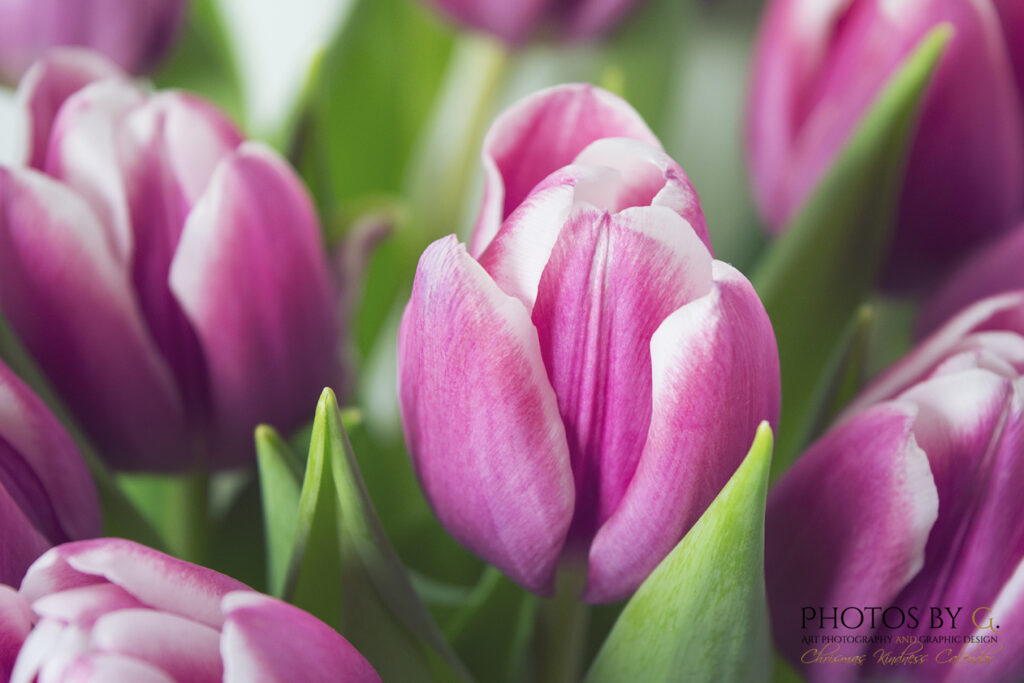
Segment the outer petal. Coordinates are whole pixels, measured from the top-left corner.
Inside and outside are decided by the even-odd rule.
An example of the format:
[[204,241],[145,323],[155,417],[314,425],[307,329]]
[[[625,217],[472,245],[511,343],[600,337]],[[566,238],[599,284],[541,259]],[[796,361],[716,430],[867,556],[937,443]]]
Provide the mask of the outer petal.
[[184,0],[77,0],[70,2],[59,0],[6,0],[0,7],[0,73],[15,78],[51,47],[64,46],[90,47],[104,54],[127,70],[136,71],[152,65],[169,47],[180,23],[185,5]]
[[21,586],[21,593],[31,602],[52,593],[107,581],[121,587],[142,603],[155,609],[179,615],[217,629],[223,625],[223,616],[219,607],[220,599],[233,590],[248,590],[243,584],[218,572],[173,558],[150,548],[122,539],[98,539],[64,544],[49,551],[30,568]]
[[113,64],[100,55],[86,50],[66,48],[51,51],[25,74],[19,85],[18,96],[27,117],[27,147],[25,151],[25,163],[39,170],[43,170],[53,125],[63,104],[70,96],[90,83],[99,80],[124,76],[122,72]]
[[5,585],[0,585],[0,680],[8,680],[14,668],[14,664],[21,647],[32,628],[32,614],[28,604],[15,590]]
[[491,34],[511,44],[517,44],[525,40],[530,32],[541,18],[550,0],[518,0],[514,3],[503,0],[427,0],[451,18],[463,24]]
[[141,468],[179,460],[187,445],[182,406],[170,374],[151,343],[132,295],[126,271],[104,238],[102,230],[88,206],[67,188],[37,173],[0,169],[0,309],[105,455],[115,466]]
[[583,149],[596,140],[608,137],[626,137],[644,141],[660,149],[660,143],[641,118],[624,100],[608,92],[587,84],[571,84],[543,90],[522,100],[496,119],[484,141],[483,158],[486,176],[483,205],[470,244],[470,254],[479,256],[496,234],[501,224],[539,182],[555,170],[570,164]]
[[196,331],[205,354],[215,421],[222,429],[211,446],[210,459],[215,466],[230,466],[251,460],[251,432],[257,423],[266,422],[288,431],[302,422],[321,389],[340,380],[339,324],[326,254],[310,198],[292,170],[268,149],[248,142],[220,165],[204,195],[188,219],[170,270],[170,288]]
[[663,207],[630,208],[616,215],[586,207],[575,210],[561,233],[541,278],[536,305],[532,312],[547,373],[558,400],[559,411],[566,430],[576,489],[575,513],[569,541],[584,553],[598,527],[617,509],[639,461],[651,418],[651,335],[674,310],[708,293],[712,284],[711,255],[681,218]]
[[1019,266],[1024,260],[1024,222],[1007,234],[974,256],[955,272],[930,299],[920,315],[916,328],[919,338],[929,334],[969,305],[984,298],[1015,290],[1024,290],[1024,270]]
[[638,466],[620,505],[598,532],[591,549],[586,599],[594,601],[620,600],[636,588],[700,516],[743,459],[761,420],[777,421],[780,386],[778,354],[770,322],[749,282],[730,265],[714,262],[714,285],[710,293],[678,309],[661,324],[649,342],[653,381],[650,425]]
[[426,495],[443,523],[457,539],[528,588],[539,592],[549,589],[571,518],[574,498],[568,448],[555,397],[544,368],[536,332],[522,303],[504,294],[451,235],[430,245],[421,258],[410,302],[403,317],[399,338],[399,395],[406,441]]
[[1024,32],[1024,6],[1016,0],[992,0],[999,15],[1001,26],[1004,34],[1006,47],[1009,52],[1014,69],[1018,92],[1024,102],[1024,41],[1020,40]]
[[989,637],[996,636],[998,643],[972,646],[965,654],[983,648],[986,654],[992,654],[992,662],[982,667],[974,666],[956,666],[946,679],[947,683],[998,683],[1021,680],[1024,676],[1024,561],[1021,562],[992,604],[978,607],[988,607],[989,611],[973,609],[971,615],[978,627],[972,635]]
[[[46,551],[52,545],[40,532],[19,505],[20,501],[14,498],[4,484],[0,481],[0,536],[3,540],[0,546],[0,582],[15,585],[19,584],[26,571],[33,561]],[[6,457],[2,443],[0,443],[0,458]]]
[[298,680],[310,682],[375,683],[381,680],[372,667],[355,648],[334,630],[308,613],[278,600],[252,592],[229,593],[221,603],[226,617],[220,646],[225,670],[224,683],[281,683]]
[[103,653],[93,653],[86,655],[82,655],[72,661],[61,673],[61,683],[107,683],[113,681],[130,681],[134,683],[174,683],[175,679],[154,666],[138,660],[122,656]]
[[[922,568],[927,538],[938,512],[938,497],[925,454],[914,441],[912,430],[916,410],[912,404],[892,402],[873,407],[838,425],[812,446],[777,484],[769,496],[766,521],[766,586],[777,647],[795,664],[805,649],[800,637],[833,632],[830,626],[820,629],[819,612],[802,627],[803,607],[825,608],[830,617],[832,607],[890,605],[893,598]],[[805,672],[815,680],[832,680],[825,666],[810,666]],[[867,645],[842,645],[839,654],[856,655]],[[843,632],[847,635],[871,633],[866,619],[863,628]]]
[[115,653],[145,662],[168,674],[174,680],[183,681],[217,683],[222,679],[222,666],[220,654],[220,633],[216,629],[173,614],[147,609],[124,609],[106,614],[97,620],[91,630],[91,648],[104,652]]
[[90,474],[72,440],[38,397],[0,361],[0,455],[0,482],[42,534],[53,543],[99,535],[101,524],[99,506]]

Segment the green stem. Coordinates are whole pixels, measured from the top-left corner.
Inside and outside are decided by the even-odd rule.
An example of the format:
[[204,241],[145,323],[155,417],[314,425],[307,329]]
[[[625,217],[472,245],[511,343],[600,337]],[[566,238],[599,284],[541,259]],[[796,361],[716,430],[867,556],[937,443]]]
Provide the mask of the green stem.
[[166,532],[176,554],[183,559],[198,564],[206,564],[209,540],[208,534],[209,518],[209,475],[204,471],[197,471],[182,476],[175,481],[169,490],[167,525]]
[[538,683],[572,683],[581,679],[583,672],[583,661],[589,617],[589,606],[579,599],[585,580],[585,572],[573,569],[565,569],[558,574],[555,597],[542,600],[539,606],[536,637],[537,675],[535,679]]

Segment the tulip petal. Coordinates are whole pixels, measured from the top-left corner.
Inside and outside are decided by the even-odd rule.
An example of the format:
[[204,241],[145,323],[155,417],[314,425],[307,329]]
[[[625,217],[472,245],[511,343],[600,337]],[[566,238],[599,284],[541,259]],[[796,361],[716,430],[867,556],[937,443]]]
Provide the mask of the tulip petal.
[[91,647],[101,651],[123,655],[149,663],[168,674],[173,680],[216,683],[222,679],[222,667],[220,653],[220,634],[218,630],[177,615],[149,609],[124,609],[107,613],[96,620],[91,631]]
[[993,4],[997,10],[1009,55],[1014,68],[1018,95],[1024,98],[1024,42],[1021,41],[1021,37],[1024,33],[1024,5],[1017,0],[994,0]]
[[674,310],[708,293],[712,283],[711,254],[678,215],[663,207],[632,208],[615,214],[581,206],[574,211],[560,235],[542,275],[532,316],[549,378],[557,396],[560,414],[566,429],[577,495],[571,539],[586,545],[619,504],[639,460],[651,418],[651,335]]
[[49,551],[30,568],[21,586],[21,593],[32,602],[54,592],[107,581],[116,584],[149,607],[185,617],[214,628],[220,628],[224,620],[218,602],[228,592],[247,589],[243,584],[218,572],[182,561],[141,545],[122,539],[97,539],[64,544]]
[[[1024,404],[1010,380],[980,368],[937,377],[921,383],[902,395],[901,400],[914,402],[919,410],[914,429],[916,440],[927,455],[939,496],[939,515],[929,535],[924,567],[892,604],[902,606],[942,606],[953,610],[962,609],[955,629],[948,617],[941,624],[930,623],[929,634],[969,636],[974,629],[966,615],[980,605],[992,605],[1024,555],[1024,504],[1019,485],[1024,475]],[[933,657],[920,670],[938,676],[948,668]],[[936,655],[945,645],[932,645],[925,649],[926,654]]]
[[1024,222],[1003,237],[971,258],[948,279],[928,301],[917,322],[916,331],[919,338],[932,333],[944,323],[951,319],[968,306],[984,298],[1016,290],[1024,290],[1024,271],[1019,267],[1024,257]]
[[992,661],[984,666],[954,666],[945,683],[997,683],[1020,680],[1024,675],[1024,560],[1017,565],[1013,574],[991,605],[981,605],[972,608],[971,612],[963,617],[979,627],[971,635],[990,637],[995,636],[999,642],[971,646],[964,654],[984,648],[985,653],[993,655]]
[[105,614],[112,611],[145,607],[141,602],[121,587],[110,583],[99,583],[47,594],[32,603],[32,609],[40,619],[54,619],[64,623],[74,623],[80,625],[91,626],[94,621]]
[[615,24],[632,5],[636,4],[636,0],[588,0],[584,2],[576,2],[565,22],[565,33],[570,38],[585,38],[599,35],[615,25]]
[[[795,664],[807,646],[801,645],[801,637],[832,633],[832,622],[819,622],[817,613],[803,624],[804,607],[825,608],[827,616],[848,606],[887,606],[923,566],[927,539],[938,512],[938,498],[926,455],[912,437],[916,409],[911,403],[891,402],[872,407],[837,425],[803,455],[769,494],[766,522],[766,584],[777,648]],[[858,655],[867,644],[841,645],[838,655]],[[861,628],[844,630],[843,635],[870,635],[867,619]]]
[[484,141],[483,156],[486,177],[483,205],[470,244],[470,254],[479,256],[497,233],[502,223],[540,181],[557,169],[570,164],[583,149],[596,140],[609,137],[626,137],[643,141],[660,149],[660,143],[636,111],[616,95],[587,84],[570,84],[544,90],[522,100],[496,119]]
[[0,480],[0,485],[14,500],[39,532],[53,544],[100,535],[101,527],[99,505],[89,472],[78,450],[61,425],[37,396],[0,361]]
[[207,190],[188,218],[170,272],[170,287],[196,332],[206,356],[215,421],[222,428],[211,446],[210,457],[215,466],[228,466],[252,460],[252,431],[259,422],[269,423],[286,432],[302,423],[322,388],[340,381],[339,324],[326,255],[311,200],[293,171],[277,156],[262,146],[246,143],[219,166]]
[[399,335],[399,395],[406,440],[423,489],[441,521],[458,540],[532,591],[541,592],[551,589],[553,575],[572,516],[574,498],[568,448],[555,397],[544,368],[536,332],[522,303],[504,294],[451,235],[430,245],[420,259],[411,299],[404,314]]
[[[586,599],[597,602],[621,599],[635,589],[693,525],[728,480],[743,459],[761,421],[776,422],[779,408],[779,376],[778,355],[771,325],[753,288],[737,270],[716,260],[713,266],[714,284],[710,293],[679,308],[663,321],[649,341],[653,408],[641,456],[621,502],[598,532],[591,547]],[[637,419],[638,409],[629,412],[630,419]]]
[[[0,585],[0,680],[9,680],[14,667],[15,661],[22,646],[32,629],[32,613],[27,602],[13,589],[5,585]],[[7,538],[5,534],[5,543]]]
[[[24,510],[8,491],[0,477],[0,536],[3,540],[0,546],[0,583],[15,585],[19,584],[29,566],[50,547],[50,543],[26,515]],[[0,440],[0,458],[5,457],[2,440]],[[0,476],[4,473],[0,465]]]
[[[64,48],[51,51],[28,71],[19,84],[18,97],[27,115],[28,133],[25,137],[28,143],[24,158],[26,164],[38,170],[43,170],[49,146],[53,125],[63,104],[74,93],[95,81],[123,76],[122,72],[112,63],[100,55],[86,50]],[[0,46],[5,42],[0,37]]]
[[517,0],[517,2],[507,2],[500,0],[427,0],[441,11],[453,19],[465,25],[482,30],[498,37],[507,43],[515,45],[526,39],[530,31],[541,18],[549,0]]
[[88,206],[66,187],[34,171],[0,169],[0,309],[110,463],[120,467],[159,468],[160,463],[180,461],[187,449],[182,408],[171,374],[150,341],[132,294],[126,271],[103,238],[103,232]]
[[92,653],[79,656],[67,664],[60,675],[60,683],[107,683],[113,681],[130,681],[134,683],[173,683],[177,680],[159,669],[145,662],[119,655],[104,653]]
[[222,601],[225,619],[221,648],[225,671],[224,683],[281,683],[297,680],[310,682],[373,683],[381,680],[373,668],[351,644],[328,626],[308,613],[281,601],[253,592],[229,593]]

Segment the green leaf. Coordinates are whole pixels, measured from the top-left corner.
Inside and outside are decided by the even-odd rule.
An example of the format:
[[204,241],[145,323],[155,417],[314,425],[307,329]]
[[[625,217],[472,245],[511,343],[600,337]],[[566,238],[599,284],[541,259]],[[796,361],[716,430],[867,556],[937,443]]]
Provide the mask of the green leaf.
[[945,25],[931,32],[889,81],[822,182],[768,254],[753,279],[774,326],[778,343],[784,396],[779,428],[775,474],[785,470],[804,446],[820,382],[845,327],[871,291],[887,250],[909,142],[922,96],[952,32]]
[[370,661],[385,680],[418,681],[464,681],[470,678],[447,644],[411,584],[372,507],[345,432],[335,395],[326,388],[319,401],[310,439],[310,451],[299,501],[293,550],[283,590],[284,597],[334,626]]
[[668,682],[677,680],[743,683],[768,680],[772,665],[763,568],[765,507],[773,437],[767,423],[761,423],[748,456],[700,519],[646,580],[628,602],[585,679],[589,683],[618,683],[623,681]]
[[288,445],[271,426],[261,425],[256,428],[255,438],[265,532],[268,589],[271,594],[279,597],[283,595],[285,580],[292,552],[298,517],[302,471]]
[[196,92],[215,103],[240,123],[244,121],[240,82],[233,53],[215,0],[192,0],[183,29],[175,49],[153,77],[155,85],[160,88],[178,88]]

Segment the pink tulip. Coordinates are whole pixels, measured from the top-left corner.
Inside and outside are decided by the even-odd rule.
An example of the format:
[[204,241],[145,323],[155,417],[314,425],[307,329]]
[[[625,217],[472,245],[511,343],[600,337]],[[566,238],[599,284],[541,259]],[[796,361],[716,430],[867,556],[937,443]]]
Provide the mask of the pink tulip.
[[[0,361],[0,583],[13,584],[19,582],[30,564],[53,544],[96,536],[100,534],[100,512],[92,480],[79,452],[60,424],[44,404]],[[4,639],[0,634],[0,649]]]
[[59,681],[209,682],[269,683],[291,681],[355,682],[381,681],[369,663],[336,631],[306,612],[253,590],[229,577],[122,539],[99,539],[62,545],[49,551],[31,566],[17,594],[0,585],[0,674],[9,670],[12,683]]
[[902,288],[929,282],[969,251],[1004,231],[1024,206],[1024,119],[1020,85],[1024,79],[1024,15],[1017,0],[919,0],[907,3],[884,0],[772,0],[764,17],[754,58],[748,119],[749,156],[755,193],[763,215],[773,233],[784,228],[824,176],[877,95],[908,54],[930,30],[945,22],[955,30],[927,92],[910,154],[899,207],[898,223],[885,272],[886,285]]
[[[901,653],[911,641],[900,644],[900,636],[997,637],[998,643],[931,641],[912,647],[928,660],[898,669],[901,680],[998,682],[1022,679],[1024,669],[1024,465],[1024,292],[982,300],[956,317],[866,389],[831,430],[803,455],[769,495],[766,526],[766,580],[777,647],[792,661],[809,664],[803,669],[812,681],[879,680],[895,671],[876,660],[879,647]],[[841,641],[830,655],[867,658],[864,666],[812,663],[825,644],[804,644],[807,636],[893,636],[890,644]],[[950,665],[950,648],[953,655],[983,656],[985,650],[993,657],[986,666]]]
[[515,45],[523,42],[545,25],[552,25],[558,33],[570,39],[584,39],[597,36],[608,31],[640,0],[575,0],[571,2],[563,2],[559,0],[519,0],[512,2],[505,0],[427,0],[434,6],[460,24],[488,33],[508,43]]
[[[406,439],[422,486],[440,519],[458,540],[533,592],[549,592],[559,562],[582,563],[589,568],[584,598],[596,602],[622,599],[634,590],[694,523],[745,456],[760,421],[777,417],[779,373],[775,340],[767,317],[752,287],[736,269],[711,257],[699,201],[681,168],[665,154],[638,117],[618,98],[588,86],[565,86],[534,95],[501,117],[488,138],[489,185],[471,256],[453,235],[433,243],[422,256],[399,335],[399,391]],[[505,219],[493,239],[485,235],[500,206]]]
[[930,333],[969,304],[989,296],[1015,290],[1024,290],[1024,270],[1021,266],[1024,261],[1024,222],[1021,222],[1011,231],[972,257],[952,274],[929,300],[919,316],[918,327],[922,333]]
[[103,54],[128,71],[139,73],[154,66],[173,44],[187,7],[187,0],[4,0],[0,5],[0,76],[16,80],[37,60],[51,48],[63,46],[77,46],[90,48]]
[[327,259],[313,205],[300,180],[281,158],[261,145],[245,142],[233,124],[210,104],[186,93],[146,93],[99,59],[66,52],[54,54],[26,75],[20,94],[32,116],[26,168],[0,168],[0,308],[108,461],[119,468],[166,470],[239,465],[251,457],[252,428],[263,421],[287,431],[302,423],[322,387],[337,382],[339,323]]

